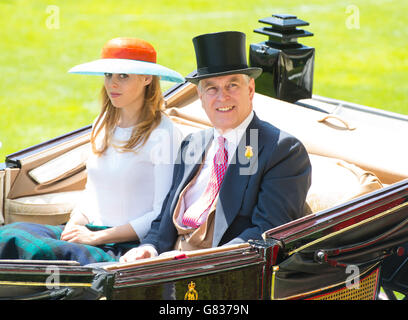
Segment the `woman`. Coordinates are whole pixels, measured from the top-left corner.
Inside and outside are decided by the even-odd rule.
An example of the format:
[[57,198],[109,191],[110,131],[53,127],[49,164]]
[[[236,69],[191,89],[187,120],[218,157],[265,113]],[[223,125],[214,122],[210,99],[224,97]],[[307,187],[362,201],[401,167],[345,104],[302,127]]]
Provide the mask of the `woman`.
[[[64,229],[55,227],[21,223],[7,227],[29,230],[30,236],[42,238],[46,245],[56,249],[45,259],[77,260],[82,264],[94,262],[117,260],[126,250],[137,245],[149,230],[151,222],[157,217],[171,184],[174,162],[181,139],[181,134],[163,113],[163,99],[160,87],[160,79],[175,82],[183,82],[183,77],[176,72],[156,63],[156,51],[147,41],[131,38],[116,38],[107,42],[102,51],[102,59],[76,66],[68,72],[73,73],[95,75],[103,75],[105,79],[102,91],[102,110],[93,125],[91,136],[92,151],[87,162],[87,182],[82,199],[77,205]],[[0,250],[0,258],[15,258],[42,259],[44,255],[39,256],[37,252],[28,253],[19,247],[14,249],[21,252],[16,256],[12,254],[8,256]],[[0,238],[4,238],[5,231],[0,231]]]

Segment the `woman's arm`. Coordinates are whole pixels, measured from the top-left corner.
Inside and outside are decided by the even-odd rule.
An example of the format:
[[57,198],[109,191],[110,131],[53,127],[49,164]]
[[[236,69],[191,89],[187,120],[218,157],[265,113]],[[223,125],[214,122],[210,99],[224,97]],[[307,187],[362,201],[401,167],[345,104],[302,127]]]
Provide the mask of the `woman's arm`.
[[109,243],[115,243],[140,240],[138,236],[130,224],[126,224],[124,225],[118,226],[107,229],[97,231],[93,231],[89,230],[86,226],[82,225],[72,225],[65,233],[65,229],[61,236],[61,240],[78,243],[86,244],[94,246]]
[[70,218],[66,225],[65,229],[69,228],[74,225],[84,225],[88,223],[89,223],[89,221],[87,217],[80,211],[75,208],[72,213]]
[[97,231],[90,231],[85,225],[89,223],[88,218],[78,210],[74,209],[70,219],[66,225],[60,239],[65,241],[93,245],[98,245],[102,244],[123,242],[140,240],[138,236],[130,224],[127,224]]

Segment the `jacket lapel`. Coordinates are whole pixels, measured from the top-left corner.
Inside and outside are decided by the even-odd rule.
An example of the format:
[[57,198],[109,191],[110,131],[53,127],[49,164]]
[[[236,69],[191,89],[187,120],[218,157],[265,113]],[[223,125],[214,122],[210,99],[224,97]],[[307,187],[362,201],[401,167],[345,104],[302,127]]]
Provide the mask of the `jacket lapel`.
[[[263,144],[259,140],[258,130],[259,119],[255,114],[247,128],[237,147],[236,151],[226,172],[220,191],[216,209],[213,242],[213,247],[218,245],[221,239],[228,227],[232,222],[240,210],[244,195],[250,176],[257,173],[258,165],[258,158],[263,148]],[[248,146],[252,147],[253,155],[247,158],[245,155]]]
[[197,172],[205,158],[205,155],[210,145],[213,138],[213,130],[214,129],[210,128],[203,131],[198,132],[192,135],[187,145],[183,151],[182,149],[182,154],[183,176],[178,186],[172,203],[171,212],[173,212],[179,196],[181,192],[197,173]]

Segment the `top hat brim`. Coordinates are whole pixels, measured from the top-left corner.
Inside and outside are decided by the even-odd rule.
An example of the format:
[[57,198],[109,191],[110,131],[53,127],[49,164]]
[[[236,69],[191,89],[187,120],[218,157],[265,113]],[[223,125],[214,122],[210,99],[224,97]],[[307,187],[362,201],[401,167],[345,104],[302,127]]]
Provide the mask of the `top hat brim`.
[[247,67],[249,68],[231,70],[219,72],[202,74],[198,74],[190,77],[188,76],[185,77],[186,80],[196,85],[198,84],[200,80],[213,77],[217,77],[222,76],[236,74],[245,74],[255,79],[261,75],[263,71],[263,69],[262,68],[252,67]]
[[128,59],[99,59],[94,61],[78,65],[70,69],[68,72],[73,74],[94,75],[102,76],[106,73],[123,74],[129,74],[150,75],[159,76],[161,80],[181,83],[185,81],[183,77],[177,72],[159,64],[150,62]]

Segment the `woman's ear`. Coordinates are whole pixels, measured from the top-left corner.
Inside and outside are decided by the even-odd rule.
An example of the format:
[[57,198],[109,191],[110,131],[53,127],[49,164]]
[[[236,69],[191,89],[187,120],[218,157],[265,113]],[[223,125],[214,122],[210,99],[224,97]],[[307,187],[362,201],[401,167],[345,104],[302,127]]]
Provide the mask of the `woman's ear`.
[[149,85],[152,81],[153,77],[152,75],[144,75],[144,84],[145,86]]

